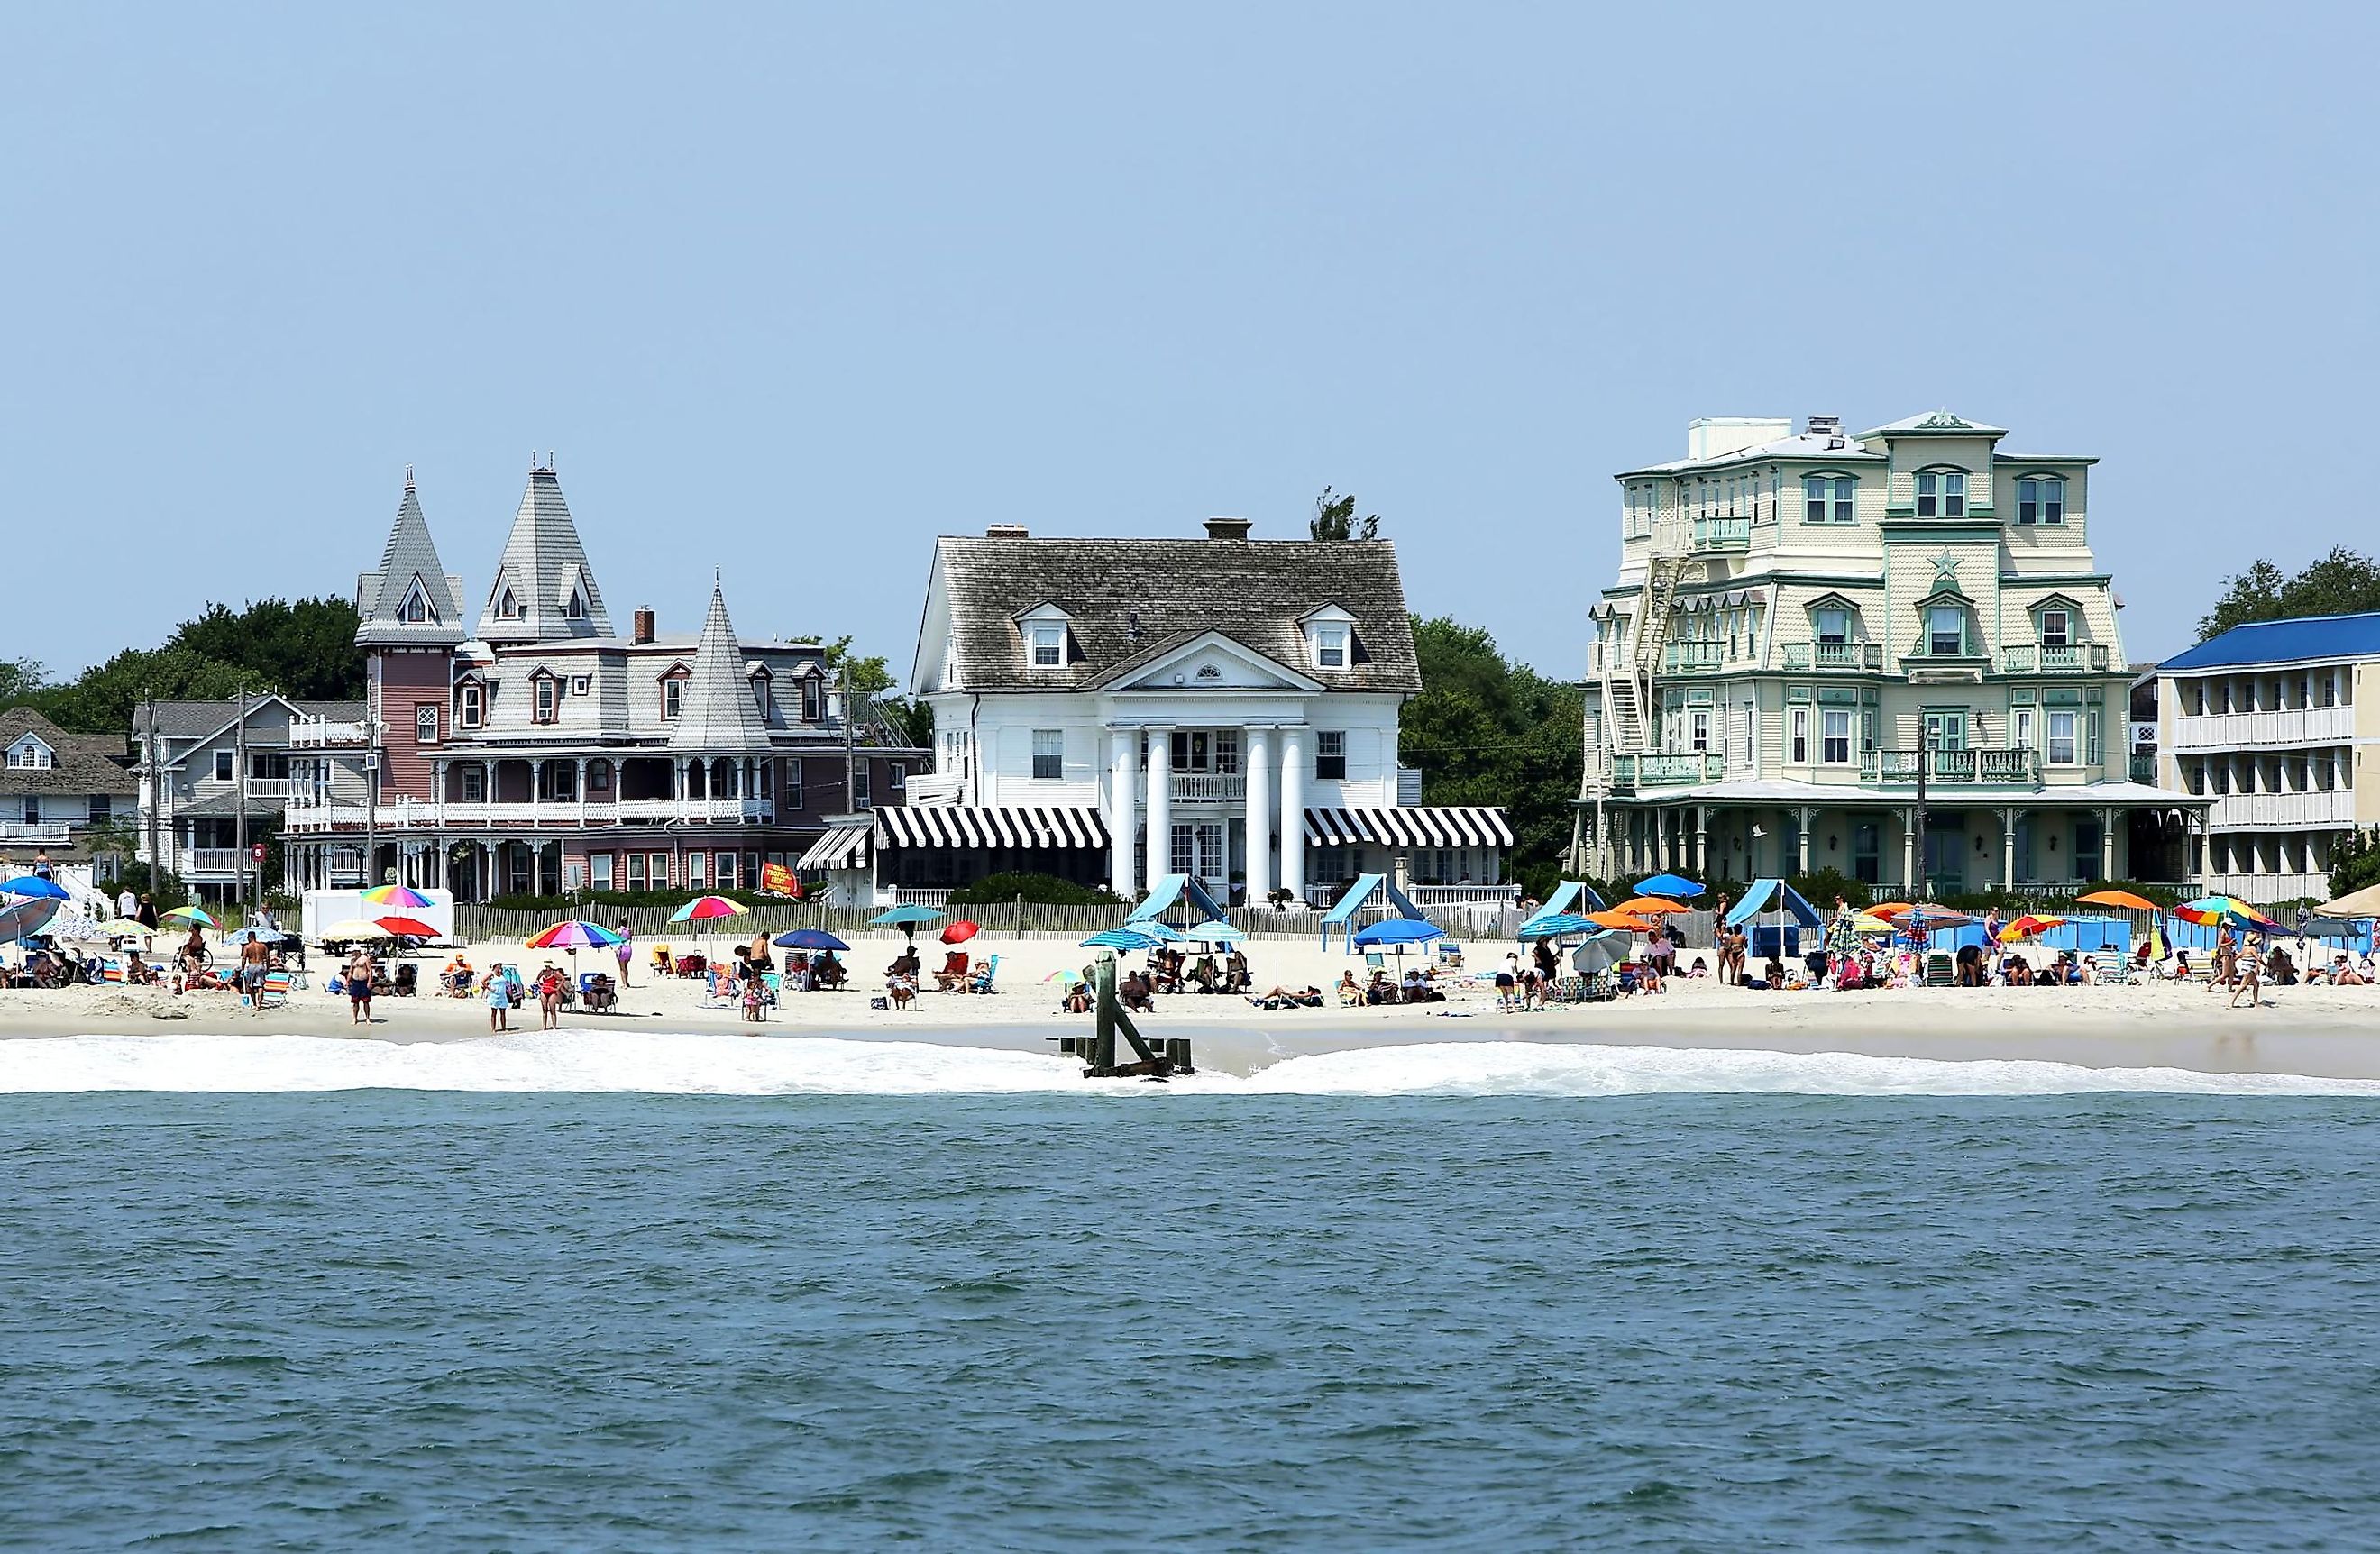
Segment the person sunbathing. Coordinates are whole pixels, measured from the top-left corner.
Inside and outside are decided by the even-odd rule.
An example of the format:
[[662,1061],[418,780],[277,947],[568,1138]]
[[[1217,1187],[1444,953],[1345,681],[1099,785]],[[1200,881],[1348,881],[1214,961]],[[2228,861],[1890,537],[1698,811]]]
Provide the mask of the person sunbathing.
[[1319,988],[1310,985],[1300,989],[1292,989],[1276,986],[1260,997],[1251,996],[1250,1002],[1262,1009],[1269,1011],[1293,1007],[1322,1007],[1325,997]]
[[946,956],[945,965],[934,974],[938,991],[947,993],[964,990],[970,974],[968,953],[962,949],[953,949]]
[[1127,1011],[1149,1013],[1154,1012],[1153,996],[1155,988],[1149,976],[1145,972],[1135,972],[1123,979],[1118,988],[1118,996]]

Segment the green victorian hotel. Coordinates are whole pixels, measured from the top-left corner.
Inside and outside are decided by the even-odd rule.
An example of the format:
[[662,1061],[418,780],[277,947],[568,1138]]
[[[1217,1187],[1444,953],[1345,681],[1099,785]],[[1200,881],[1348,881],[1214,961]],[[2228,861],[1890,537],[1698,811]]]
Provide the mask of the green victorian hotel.
[[2110,577],[2094,560],[2089,531],[2091,457],[2002,451],[2006,431],[1943,411],[1847,435],[1838,419],[1709,419],[1690,423],[1687,457],[1621,472],[1621,571],[1593,608],[1584,770],[1572,862],[1608,878],[1663,868],[1735,880],[1832,868],[1900,894],[2070,885],[2101,879],[2181,880],[2188,837],[2204,827],[2207,798],[2155,786],[2154,759],[2130,755],[2127,664]]

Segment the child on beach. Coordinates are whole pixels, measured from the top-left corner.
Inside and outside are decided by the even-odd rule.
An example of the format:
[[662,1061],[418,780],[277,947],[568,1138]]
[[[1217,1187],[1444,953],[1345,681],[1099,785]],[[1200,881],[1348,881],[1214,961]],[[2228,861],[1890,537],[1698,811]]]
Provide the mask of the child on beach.
[[490,1027],[492,1031],[507,1031],[511,1005],[510,989],[501,967],[492,967],[481,984],[481,992],[489,1010]]

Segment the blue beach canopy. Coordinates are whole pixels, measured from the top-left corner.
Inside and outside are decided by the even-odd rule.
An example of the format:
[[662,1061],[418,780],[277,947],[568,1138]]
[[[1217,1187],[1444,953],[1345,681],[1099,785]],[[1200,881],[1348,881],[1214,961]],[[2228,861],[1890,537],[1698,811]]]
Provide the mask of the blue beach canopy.
[[1355,931],[1352,941],[1355,946],[1393,945],[1423,942],[1444,936],[1444,930],[1428,922],[1406,918],[1388,918],[1366,926]]
[[1518,937],[1523,940],[1567,937],[1580,935],[1592,936],[1603,931],[1598,926],[1575,914],[1561,913],[1549,916],[1536,916],[1519,929]]
[[1138,951],[1157,948],[1161,941],[1154,936],[1132,928],[1099,930],[1080,942],[1080,948],[1108,948],[1122,951]]
[[1765,915],[1789,915],[1798,927],[1815,929],[1823,925],[1822,916],[1803,897],[1781,879],[1769,878],[1754,880],[1725,919],[1730,927],[1742,927]]
[[1660,873],[1639,881],[1634,888],[1636,894],[1660,897],[1674,901],[1687,900],[1701,894],[1706,888],[1701,884],[1672,873]]
[[1530,922],[1572,912],[1582,900],[1596,910],[1606,910],[1609,904],[1592,886],[1578,880],[1561,880],[1542,906],[1529,917]]
[[1225,917],[1227,910],[1198,880],[1184,874],[1168,874],[1156,879],[1144,899],[1128,914],[1127,922],[1140,922],[1159,917],[1180,902],[1185,902],[1204,918],[1210,920]]
[[848,951],[848,945],[832,934],[821,929],[796,929],[778,936],[771,941],[776,947],[817,951]]
[[64,901],[69,899],[69,893],[53,880],[31,875],[26,875],[0,881],[0,893],[23,898],[33,898]]

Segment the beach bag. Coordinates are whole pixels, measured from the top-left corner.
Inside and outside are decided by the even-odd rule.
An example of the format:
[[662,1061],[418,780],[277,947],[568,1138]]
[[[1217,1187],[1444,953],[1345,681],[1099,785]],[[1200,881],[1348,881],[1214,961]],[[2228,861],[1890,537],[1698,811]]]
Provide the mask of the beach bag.
[[889,1010],[890,1006],[889,998],[881,996],[874,996],[869,999],[869,1007],[873,1010]]
[[507,979],[506,984],[507,998],[510,1007],[516,1009],[521,1007],[524,1000],[524,989],[519,982]]

